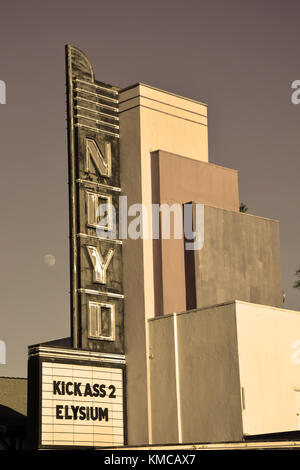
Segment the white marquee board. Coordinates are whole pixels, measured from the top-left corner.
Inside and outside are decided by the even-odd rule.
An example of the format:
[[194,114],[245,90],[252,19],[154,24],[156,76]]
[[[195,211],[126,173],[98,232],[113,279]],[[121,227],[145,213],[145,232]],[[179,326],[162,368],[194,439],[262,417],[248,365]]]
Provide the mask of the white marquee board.
[[124,445],[123,384],[123,368],[113,367],[93,366],[65,363],[42,362],[42,369],[41,426],[41,446],[115,446]]

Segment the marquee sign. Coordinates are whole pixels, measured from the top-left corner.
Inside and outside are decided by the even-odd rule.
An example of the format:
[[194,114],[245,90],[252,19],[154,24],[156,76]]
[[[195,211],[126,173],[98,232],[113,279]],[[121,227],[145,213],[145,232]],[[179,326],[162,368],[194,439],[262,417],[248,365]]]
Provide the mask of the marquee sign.
[[29,423],[31,446],[41,448],[98,447],[118,446],[126,444],[126,423],[124,383],[125,379],[125,367],[122,355],[119,356],[73,349],[56,348],[41,345],[29,347],[29,376],[30,380],[28,392],[29,412]]
[[123,399],[123,370],[118,368],[96,366],[74,365],[76,364],[43,362],[42,367],[42,418],[41,445],[66,445],[111,446],[124,444]]
[[[118,89],[95,80],[91,64],[82,52],[73,46],[66,46],[68,113],[69,161],[70,241],[71,279],[71,315],[73,347],[113,353],[124,353],[123,338],[122,244],[121,240],[106,236],[110,233],[118,233],[110,208],[112,204],[117,211],[120,191],[119,148]],[[105,214],[98,210],[102,206],[107,208]]]

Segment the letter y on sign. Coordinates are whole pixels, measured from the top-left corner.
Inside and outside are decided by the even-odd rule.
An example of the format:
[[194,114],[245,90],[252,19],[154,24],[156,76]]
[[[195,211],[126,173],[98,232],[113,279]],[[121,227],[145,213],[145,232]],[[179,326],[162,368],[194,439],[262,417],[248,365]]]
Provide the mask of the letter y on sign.
[[93,278],[96,283],[106,284],[107,276],[106,277],[108,267],[112,258],[114,253],[114,249],[109,249],[104,260],[99,250],[94,246],[87,246],[87,251],[88,249],[89,256],[94,268],[94,273]]

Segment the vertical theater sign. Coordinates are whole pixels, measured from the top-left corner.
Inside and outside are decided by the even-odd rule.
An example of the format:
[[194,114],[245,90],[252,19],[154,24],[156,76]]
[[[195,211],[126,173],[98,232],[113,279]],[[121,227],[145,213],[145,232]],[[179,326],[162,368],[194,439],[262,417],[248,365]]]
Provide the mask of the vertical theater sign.
[[[108,209],[103,225],[98,213],[99,205],[117,207],[120,194],[118,92],[115,88],[95,81],[90,64],[80,51],[71,46],[67,46],[67,78],[69,145],[70,224],[71,246],[71,286],[72,334],[74,347],[95,350],[110,353],[123,353],[123,317],[122,268],[121,264],[122,246],[121,241],[105,237],[105,232],[114,231],[112,215]],[[103,231],[103,239],[99,238]]]
[[91,64],[80,50],[72,46],[66,46],[67,97],[69,168],[70,252],[71,306],[71,338],[29,347],[29,403],[28,408],[31,446],[40,448],[65,447],[94,447],[123,445],[126,441],[124,382],[125,375],[123,286],[122,281],[122,241],[117,239],[118,229],[117,224],[118,217],[113,217],[112,207],[117,210],[120,192],[118,89],[95,80]]

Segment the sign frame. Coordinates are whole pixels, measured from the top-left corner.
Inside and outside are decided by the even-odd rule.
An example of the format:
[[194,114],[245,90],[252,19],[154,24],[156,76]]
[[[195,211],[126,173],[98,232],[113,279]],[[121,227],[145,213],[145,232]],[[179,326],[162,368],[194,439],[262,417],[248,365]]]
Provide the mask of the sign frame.
[[[113,448],[127,445],[128,441],[127,431],[126,374],[126,368],[125,361],[121,355],[118,359],[115,354],[113,358],[109,355],[94,352],[90,355],[88,351],[84,351],[85,355],[81,353],[78,349],[71,349],[48,347],[42,345],[40,346],[33,346],[29,347],[28,375],[29,379],[28,400],[28,444],[30,449],[79,450]],[[92,445],[48,445],[42,444],[42,368],[44,362],[55,364],[81,365],[94,367],[122,369],[123,393],[123,422],[124,444],[115,446],[111,445],[100,445],[96,446]]]
[[[112,216],[106,228],[99,222],[90,224],[90,203],[94,200],[95,207],[100,205],[98,201],[102,198],[119,210],[118,198],[121,192],[120,183],[119,106],[119,88],[96,80],[91,63],[82,51],[73,45],[66,45],[67,122],[68,128],[69,211],[70,245],[70,270],[71,334],[73,347],[118,354],[124,352],[124,307],[122,255],[122,241],[112,235],[119,230],[117,219],[112,227]],[[89,323],[88,300],[95,301],[93,295],[98,296],[100,303],[114,303],[115,316],[114,331],[107,341],[101,334],[98,338],[89,336]],[[93,266],[85,260],[85,244],[86,240],[97,249],[108,252],[114,250],[112,262],[106,268],[110,274],[108,280],[100,283],[95,278],[88,288],[87,285],[88,272],[93,272]],[[99,237],[99,228],[112,236]],[[91,194],[94,198],[89,198]]]

